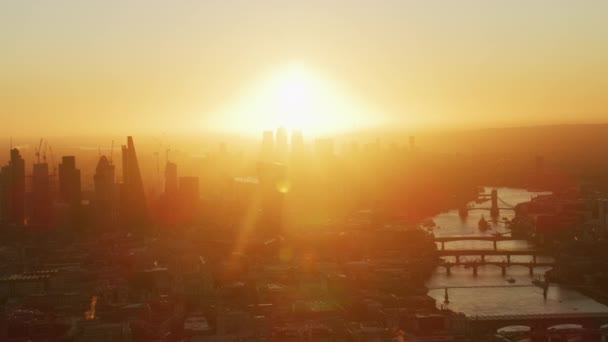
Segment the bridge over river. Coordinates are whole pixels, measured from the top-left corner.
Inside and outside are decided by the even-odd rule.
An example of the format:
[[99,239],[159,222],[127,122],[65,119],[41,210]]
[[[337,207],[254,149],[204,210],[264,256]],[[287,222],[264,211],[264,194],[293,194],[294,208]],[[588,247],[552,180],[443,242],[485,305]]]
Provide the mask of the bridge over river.
[[441,244],[441,250],[445,250],[445,244],[450,242],[461,241],[486,241],[493,242],[493,248],[496,250],[498,246],[498,242],[503,241],[528,241],[521,238],[517,238],[509,236],[495,235],[497,236],[458,236],[436,237],[435,236],[434,241]]
[[[536,250],[499,250],[477,249],[445,249],[437,251],[437,256],[441,257],[452,256],[456,258],[456,262],[452,262],[443,260],[437,265],[446,269],[447,274],[451,274],[451,268],[455,266],[464,266],[473,269],[473,275],[477,275],[477,270],[479,266],[491,265],[500,267],[504,276],[507,272],[507,268],[513,266],[520,266],[527,267],[530,275],[534,274],[534,268],[539,267],[551,267],[555,266],[555,262],[538,262],[537,256],[546,254]],[[532,260],[528,262],[512,262],[510,257],[515,255],[528,255],[532,257]],[[486,256],[506,256],[508,260],[498,261],[492,261],[486,260]],[[479,256],[481,260],[465,261],[461,260],[461,256]]]

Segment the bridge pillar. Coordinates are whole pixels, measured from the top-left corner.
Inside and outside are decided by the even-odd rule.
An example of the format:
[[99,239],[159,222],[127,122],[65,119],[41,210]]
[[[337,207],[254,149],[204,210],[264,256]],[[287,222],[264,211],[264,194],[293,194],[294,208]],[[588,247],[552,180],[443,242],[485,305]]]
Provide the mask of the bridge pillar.
[[510,264],[511,262],[511,255],[509,254],[507,254],[507,263]]
[[534,267],[533,265],[529,265],[529,274],[531,277],[534,273]]
[[449,275],[451,275],[451,265],[445,265],[446,270],[446,274]]
[[507,266],[503,265],[501,267],[502,276],[505,276],[506,274],[506,267]]
[[535,254],[532,255],[533,261],[533,263],[536,264],[537,262],[537,255]]
[[497,190],[495,189],[493,189],[491,193],[491,204],[490,215],[493,217],[498,217],[499,215],[498,199]]
[[481,261],[482,263],[485,262],[485,254],[481,254]]
[[441,243],[441,249],[442,251],[445,250],[445,243],[443,240]]
[[477,265],[473,265],[473,275],[476,276],[478,275],[478,269]]
[[494,240],[493,243],[494,250],[497,250],[497,240]]
[[455,257],[456,259],[456,263],[460,263],[460,255],[456,255]]

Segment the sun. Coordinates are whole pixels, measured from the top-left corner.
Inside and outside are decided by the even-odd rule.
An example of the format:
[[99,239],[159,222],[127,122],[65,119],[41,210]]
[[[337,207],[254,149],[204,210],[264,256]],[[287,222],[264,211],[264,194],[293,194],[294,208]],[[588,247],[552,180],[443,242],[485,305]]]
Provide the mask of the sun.
[[217,125],[227,130],[258,135],[263,130],[273,129],[282,126],[289,130],[302,130],[308,135],[321,136],[356,129],[359,125],[370,125],[377,117],[368,107],[361,104],[345,94],[334,82],[322,77],[308,66],[298,63],[289,63],[270,72],[268,76],[254,83],[231,105],[215,116]]

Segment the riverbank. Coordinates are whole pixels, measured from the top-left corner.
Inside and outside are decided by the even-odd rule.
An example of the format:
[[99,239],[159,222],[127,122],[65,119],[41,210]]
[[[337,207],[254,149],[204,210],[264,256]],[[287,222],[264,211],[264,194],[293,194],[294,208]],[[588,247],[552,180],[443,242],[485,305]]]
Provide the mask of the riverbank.
[[577,291],[595,300],[600,303],[608,306],[608,292],[595,288],[580,286],[574,286],[573,288]]

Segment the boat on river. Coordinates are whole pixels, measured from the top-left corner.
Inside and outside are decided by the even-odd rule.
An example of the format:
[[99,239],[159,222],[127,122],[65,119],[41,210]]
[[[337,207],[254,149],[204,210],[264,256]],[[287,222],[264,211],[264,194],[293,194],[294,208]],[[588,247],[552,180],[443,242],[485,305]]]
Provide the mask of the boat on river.
[[468,207],[464,206],[463,206],[459,208],[459,217],[462,218],[466,218],[468,215]]
[[541,288],[545,288],[547,285],[546,281],[541,280],[540,277],[537,277],[532,280],[532,284]]
[[488,230],[490,227],[489,223],[488,223],[483,215],[482,216],[478,222],[478,226],[479,230],[484,231]]

